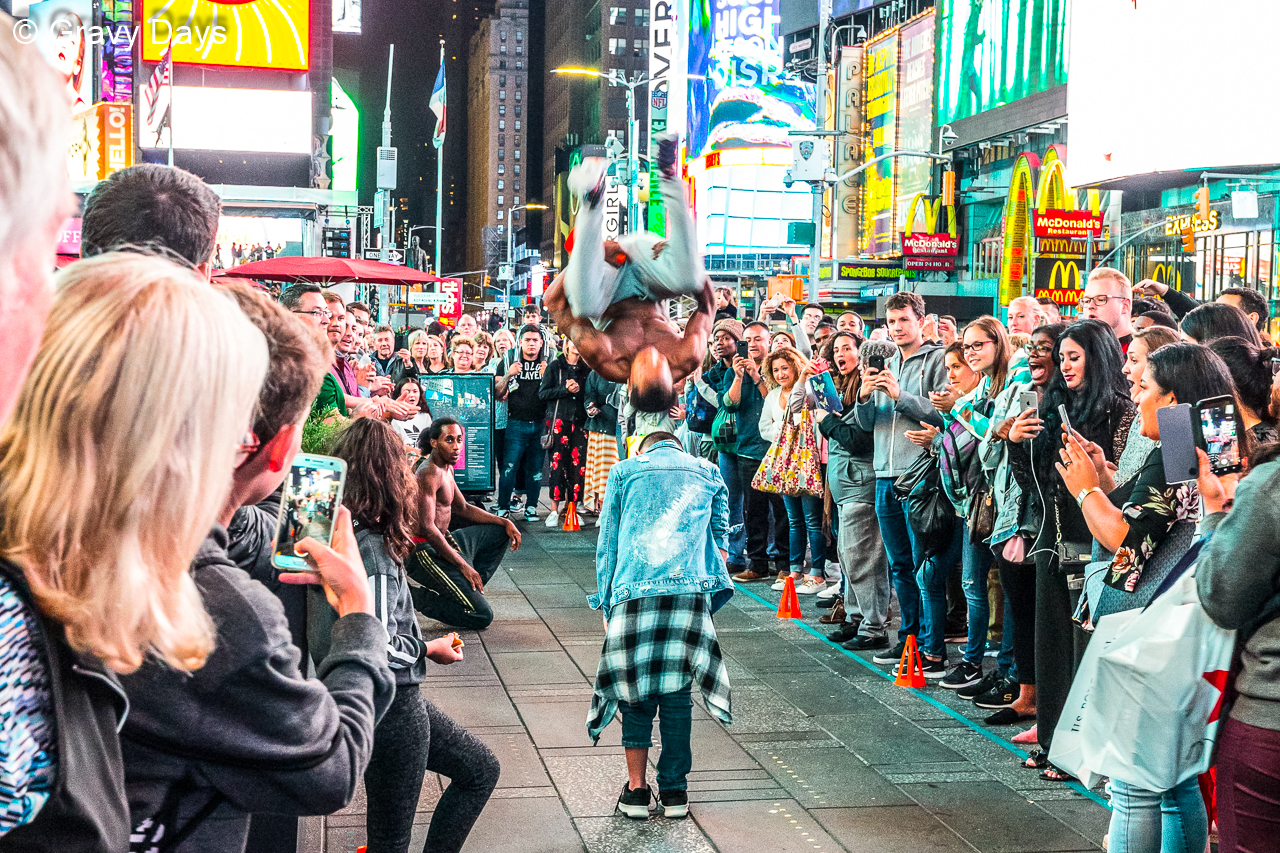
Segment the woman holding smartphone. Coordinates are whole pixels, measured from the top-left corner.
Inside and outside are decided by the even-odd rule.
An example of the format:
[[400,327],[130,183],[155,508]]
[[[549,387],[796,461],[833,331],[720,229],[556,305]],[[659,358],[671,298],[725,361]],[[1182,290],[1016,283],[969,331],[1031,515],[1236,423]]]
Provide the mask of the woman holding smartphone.
[[1092,550],[1092,538],[1079,503],[1055,470],[1067,431],[1061,415],[1064,411],[1077,434],[1099,446],[1104,462],[1114,462],[1122,452],[1136,414],[1122,370],[1123,358],[1118,341],[1111,328],[1098,320],[1081,320],[1067,327],[1058,340],[1054,360],[1057,369],[1047,386],[1038,411],[1020,413],[1009,430],[1010,451],[1027,466],[1031,481],[1023,486],[1031,502],[1036,533],[1030,553],[1036,564],[1035,668],[1037,691],[1037,732],[1043,751],[1033,752],[1026,766],[1041,769],[1044,779],[1067,782],[1071,777],[1048,764],[1047,754],[1088,636],[1071,622],[1083,587],[1083,570]]
[[[1132,480],[1114,486],[1108,468],[1099,462],[1099,450],[1072,433],[1060,454],[1057,470],[1069,493],[1075,494],[1091,532],[1103,548],[1115,554],[1103,578],[1105,586],[1089,619],[1146,605],[1163,580],[1191,546],[1200,516],[1200,499],[1196,482],[1167,483],[1160,448],[1153,446],[1144,465]],[[1112,783],[1112,814],[1109,842],[1110,853],[1203,853],[1208,843],[1208,821],[1197,779],[1193,776],[1170,791],[1149,791],[1113,778]],[[1235,393],[1230,373],[1220,358],[1204,346],[1188,343],[1166,345],[1149,356],[1138,394],[1138,429],[1154,443],[1160,440],[1158,409]]]
[[371,582],[376,615],[388,634],[387,659],[397,683],[396,696],[374,731],[372,755],[364,775],[368,803],[366,821],[369,851],[407,851],[426,771],[451,779],[433,812],[425,847],[432,851],[460,851],[496,785],[500,767],[492,751],[424,697],[421,687],[427,676],[427,661],[444,666],[464,659],[456,633],[425,642],[414,610],[403,562],[415,543],[417,482],[405,460],[401,438],[389,427],[379,421],[359,418],[344,428],[332,452],[348,464],[343,504],[351,511],[360,553]]

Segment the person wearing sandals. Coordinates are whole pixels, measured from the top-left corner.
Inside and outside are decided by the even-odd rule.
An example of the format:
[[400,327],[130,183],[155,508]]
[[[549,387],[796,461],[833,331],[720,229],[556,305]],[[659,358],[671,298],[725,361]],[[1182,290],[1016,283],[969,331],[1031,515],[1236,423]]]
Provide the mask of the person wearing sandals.
[[1030,410],[1019,415],[1010,431],[1009,448],[1012,457],[1029,468],[1031,479],[1029,495],[1036,518],[1032,528],[1038,531],[1030,553],[1036,564],[1036,599],[1035,662],[1037,693],[1037,730],[1042,751],[1035,751],[1025,764],[1051,781],[1068,781],[1071,777],[1048,764],[1047,755],[1075,673],[1083,654],[1089,636],[1072,621],[1083,587],[1083,569],[1092,550],[1092,537],[1075,494],[1070,494],[1054,468],[1066,433],[1058,408],[1064,406],[1075,432],[1100,447],[1106,463],[1120,458],[1136,413],[1122,369],[1123,357],[1118,340],[1110,327],[1098,320],[1081,320],[1067,327],[1059,338],[1054,353],[1056,370],[1034,415]]
[[594,743],[620,711],[628,775],[616,808],[631,819],[647,820],[652,794],[645,779],[654,715],[659,714],[662,748],[656,769],[660,803],[666,818],[682,818],[688,815],[687,776],[692,766],[691,736],[692,686],[699,686],[708,712],[726,725],[732,722],[730,686],[711,617],[732,595],[734,584],[726,569],[728,522],[727,491],[716,465],[685,453],[675,434],[654,431],[640,441],[637,454],[616,464],[609,474],[602,528],[596,553],[598,592],[587,599],[590,606],[603,612],[606,636],[599,661],[587,726]]
[[[1115,553],[1103,577],[1105,587],[1083,616],[1088,620],[1147,605],[1161,583],[1191,546],[1200,516],[1200,495],[1195,482],[1167,484],[1159,446],[1152,447],[1145,463],[1130,482],[1114,485],[1099,448],[1075,434],[1061,451],[1058,471],[1069,492],[1076,495],[1090,529],[1102,548]],[[1196,776],[1192,776],[1169,791],[1150,791],[1114,778],[1112,782],[1112,813],[1109,850],[1113,853],[1203,853],[1208,843],[1208,819]],[[1169,344],[1150,354],[1138,387],[1138,429],[1154,443],[1161,439],[1156,411],[1163,407],[1235,393],[1230,374],[1222,359],[1205,347],[1190,343]]]

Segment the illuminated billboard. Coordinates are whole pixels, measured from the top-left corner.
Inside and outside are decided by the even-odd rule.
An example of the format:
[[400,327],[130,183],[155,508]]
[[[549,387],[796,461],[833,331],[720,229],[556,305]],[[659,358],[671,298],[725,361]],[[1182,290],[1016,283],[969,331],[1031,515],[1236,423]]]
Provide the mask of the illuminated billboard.
[[332,190],[357,190],[357,175],[360,113],[356,105],[335,77],[331,85],[331,150]]
[[[837,129],[860,135],[863,118],[863,50],[861,46],[845,46],[840,49],[837,71],[836,107]],[[838,258],[851,257],[859,253],[858,240],[860,232],[862,184],[860,175],[853,175],[834,186],[834,239],[831,256]],[[856,135],[836,139],[835,165],[837,173],[843,175],[859,165],[863,157],[863,145]]]
[[[312,94],[308,91],[268,90],[173,86],[172,122],[173,146],[177,149],[297,154],[311,154],[312,114]],[[167,144],[167,135],[156,137],[144,132],[142,147],[159,147]]]
[[[933,134],[934,15],[930,11],[916,20],[903,25],[899,31],[898,121],[897,148],[901,150],[931,151]],[[922,158],[901,158],[896,165],[895,211],[893,235],[896,240],[906,221],[913,198],[930,190],[934,161]]]
[[309,0],[142,0],[142,59],[148,62],[159,62],[167,46],[172,44],[174,63],[296,70],[307,70],[309,60]]
[[788,130],[814,130],[816,88],[785,72],[778,10],[779,0],[691,0],[688,33],[688,157],[693,158],[732,148],[789,147]]
[[[896,143],[898,104],[898,31],[894,30],[865,46],[864,84],[864,159],[869,160],[893,151]],[[895,185],[895,159],[888,159],[867,168],[862,174],[864,182],[862,252],[874,255],[892,252],[896,239],[894,217]]]
[[[1066,15],[1070,4],[1062,0],[1024,0],[1018,3],[998,3],[981,0],[938,0],[937,121],[942,124],[960,120],[1067,83]],[[1123,75],[1117,74],[1109,54],[1090,53],[1083,56],[1108,74],[1104,86],[1094,89],[1081,87],[1074,71],[1071,90],[1092,92],[1095,98],[1122,85],[1129,89]],[[1075,6],[1074,17],[1088,21],[1090,30],[1106,30],[1105,23],[1081,13],[1080,5],[1106,7],[1129,5],[1109,0],[1094,0]],[[1180,39],[1166,43],[1160,63],[1167,63],[1168,45],[1179,43]],[[1196,3],[1203,17],[1204,3]],[[1120,52],[1130,52],[1126,43]],[[1072,114],[1073,144],[1075,118]],[[1159,14],[1165,14],[1162,2]]]
[[72,116],[72,134],[68,152],[68,171],[73,184],[102,180],[113,173],[133,165],[134,157],[133,130],[133,104],[99,103]]
[[332,15],[332,31],[336,33],[361,34],[362,0],[333,0]]
[[[1190,0],[1163,0],[1158,4],[1113,3],[1108,0],[1072,0],[1070,40],[1071,84],[1068,90],[1071,175],[1078,187],[1125,176],[1178,170],[1276,164],[1280,158],[1264,93],[1274,74],[1275,35],[1280,31],[1280,6],[1270,0],[1243,0],[1230,4],[1230,26],[1213,25],[1206,17],[1207,6]],[[1116,109],[1115,99],[1104,93],[1121,93],[1132,103],[1170,99],[1192,115],[1185,123],[1158,128],[1138,110]],[[1190,62],[1186,68],[1171,65],[1170,45],[1185,46]]]
[[217,268],[229,268],[254,259],[263,259],[269,252],[272,257],[285,255],[296,256],[303,254],[303,222],[299,218],[223,215],[219,219],[213,264]]
[[73,110],[79,110],[94,103],[94,82],[93,47],[88,38],[89,29],[94,25],[92,0],[44,0],[29,5],[28,20],[34,25],[35,43],[39,51],[54,68],[64,82]]

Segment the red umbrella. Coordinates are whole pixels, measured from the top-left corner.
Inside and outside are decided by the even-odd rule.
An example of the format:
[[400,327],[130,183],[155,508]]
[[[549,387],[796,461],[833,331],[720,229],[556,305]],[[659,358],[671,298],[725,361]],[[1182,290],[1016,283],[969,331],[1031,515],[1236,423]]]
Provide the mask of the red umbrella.
[[417,283],[438,283],[450,280],[404,266],[374,261],[328,257],[303,257],[285,256],[245,264],[217,273],[225,277],[240,277],[261,280],[319,283],[359,282],[390,285],[407,285]]

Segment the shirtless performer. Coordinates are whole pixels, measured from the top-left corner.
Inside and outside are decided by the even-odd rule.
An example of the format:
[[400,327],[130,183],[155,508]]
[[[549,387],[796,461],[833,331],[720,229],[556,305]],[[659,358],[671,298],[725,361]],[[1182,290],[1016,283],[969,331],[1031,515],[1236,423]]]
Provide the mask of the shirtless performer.
[[[609,381],[628,383],[631,402],[639,411],[658,412],[669,410],[677,401],[673,384],[693,372],[703,360],[716,306],[714,291],[697,254],[693,225],[685,205],[684,189],[675,172],[676,143],[673,136],[658,140],[657,153],[668,234],[665,239],[649,232],[630,232],[617,241],[602,241],[604,174],[603,161],[591,157],[575,168],[568,182],[582,203],[573,229],[576,247],[562,275],[553,282],[543,299],[559,329],[568,333],[589,365]],[[696,297],[699,309],[688,319],[683,336],[667,315],[665,300],[682,294]],[[603,254],[593,248],[602,244]]]
[[[420,534],[427,540],[406,562],[406,572],[420,587],[410,586],[416,611],[453,627],[481,631],[492,622],[493,613],[483,594],[484,585],[492,576],[509,547],[513,552],[520,547],[521,534],[510,520],[500,518],[466,502],[456,484],[453,471],[463,445],[463,429],[457,420],[443,416],[419,436],[419,448],[427,457],[418,472]],[[452,533],[448,530],[454,514],[473,525]]]

